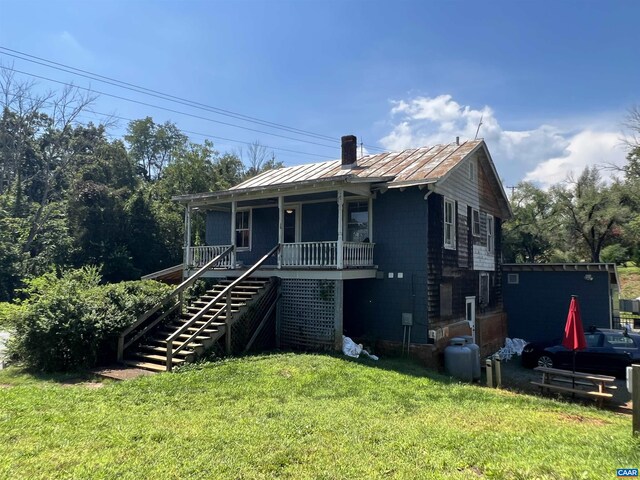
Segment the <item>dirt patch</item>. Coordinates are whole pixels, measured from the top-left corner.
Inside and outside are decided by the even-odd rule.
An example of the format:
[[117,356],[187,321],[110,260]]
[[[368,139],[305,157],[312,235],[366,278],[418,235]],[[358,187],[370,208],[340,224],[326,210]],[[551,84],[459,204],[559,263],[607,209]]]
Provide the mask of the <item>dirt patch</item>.
[[95,370],[91,373],[100,377],[115,380],[129,380],[144,376],[154,375],[154,372],[142,369],[115,365],[110,367]]
[[573,423],[585,423],[595,425],[606,425],[611,423],[604,420],[595,418],[588,418],[580,415],[572,414],[568,414],[560,413],[559,417],[561,420]]
[[104,387],[105,384],[100,382],[91,382],[71,381],[69,382],[63,382],[62,385],[64,387],[83,387],[91,389],[95,389]]
[[482,470],[476,466],[467,466],[469,467],[460,468],[456,469],[461,472],[470,472],[474,474],[479,477],[485,477],[485,476]]
[[10,384],[0,384],[0,388],[10,388],[14,386]]

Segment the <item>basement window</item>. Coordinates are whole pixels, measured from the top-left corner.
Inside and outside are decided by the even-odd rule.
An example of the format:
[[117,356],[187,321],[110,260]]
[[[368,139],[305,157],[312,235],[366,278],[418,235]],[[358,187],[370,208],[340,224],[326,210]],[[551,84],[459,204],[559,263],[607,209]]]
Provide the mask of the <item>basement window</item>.
[[479,301],[480,305],[485,306],[489,305],[490,282],[489,273],[485,272],[481,272],[479,280]]

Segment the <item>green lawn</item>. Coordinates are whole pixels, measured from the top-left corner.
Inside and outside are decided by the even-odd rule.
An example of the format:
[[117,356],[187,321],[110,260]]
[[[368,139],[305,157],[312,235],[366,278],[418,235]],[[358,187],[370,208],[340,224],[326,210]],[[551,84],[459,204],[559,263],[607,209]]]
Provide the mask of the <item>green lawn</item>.
[[617,267],[621,290],[620,298],[632,299],[640,297],[640,268],[635,266],[630,266],[626,267]]
[[107,383],[102,389],[56,383],[54,377],[34,378],[12,369],[0,373],[0,478],[182,479],[193,478],[327,478],[444,478],[568,478],[615,478],[615,468],[640,467],[640,440],[631,438],[631,418],[593,408],[451,382],[414,365],[399,361],[363,362],[322,355],[280,354],[229,360],[171,374],[163,374],[120,383]]

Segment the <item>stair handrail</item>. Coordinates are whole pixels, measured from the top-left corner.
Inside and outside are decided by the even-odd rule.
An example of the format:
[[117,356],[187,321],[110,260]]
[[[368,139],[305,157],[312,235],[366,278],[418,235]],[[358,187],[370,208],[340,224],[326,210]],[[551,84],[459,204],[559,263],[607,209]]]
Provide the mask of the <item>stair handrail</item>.
[[[135,335],[125,344],[125,339],[130,333],[138,328],[154,314],[157,312],[173,298],[177,295],[181,295],[186,289],[192,285],[209,269],[233,252],[235,247],[231,246],[223,252],[208,262],[183,282],[154,306],[143,314],[130,326],[121,333],[118,340],[118,346],[117,357],[118,361],[123,360],[124,350],[165,317],[164,314],[147,326]],[[179,300],[166,314],[173,311],[180,306],[181,302]]]
[[[166,349],[166,370],[171,372],[173,361],[173,355],[178,353],[190,343],[227,309],[231,309],[229,294],[235,287],[263,265],[268,258],[277,253],[281,246],[279,243],[243,274],[224,288],[215,298],[210,301],[195,315],[187,322],[186,322],[166,339],[167,344]],[[197,331],[192,334],[189,338],[173,349],[173,342],[189,328],[204,316],[218,301],[227,295],[227,305],[220,308],[216,314],[205,322]],[[229,336],[231,325],[229,321],[230,311],[226,314],[226,328],[225,335]]]

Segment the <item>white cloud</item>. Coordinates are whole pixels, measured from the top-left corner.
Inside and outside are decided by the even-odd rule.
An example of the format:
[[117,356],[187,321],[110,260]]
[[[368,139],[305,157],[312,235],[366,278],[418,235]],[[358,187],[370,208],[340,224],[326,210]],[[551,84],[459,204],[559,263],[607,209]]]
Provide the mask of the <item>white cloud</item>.
[[458,135],[462,140],[474,138],[481,119],[482,123],[478,136],[485,139],[500,174],[507,184],[512,184],[524,178],[546,186],[564,179],[570,172],[578,172],[588,165],[610,163],[621,164],[624,160],[624,151],[617,147],[619,134],[614,132],[584,128],[578,133],[569,134],[551,125],[542,125],[530,130],[504,130],[500,125],[492,109],[488,106],[478,109],[460,105],[449,94],[435,97],[421,97],[393,102],[391,111],[392,129],[380,142],[385,148],[396,150],[439,143],[451,143]]
[[[565,178],[569,174],[579,175],[586,166],[613,164],[619,166],[623,165],[625,156],[623,151],[620,147],[620,135],[612,132],[598,132],[587,129],[571,137],[566,156],[551,158],[540,163],[531,171],[527,172],[525,180],[537,182],[545,186],[549,185]],[[613,174],[609,172],[602,173],[610,173],[609,178]]]

